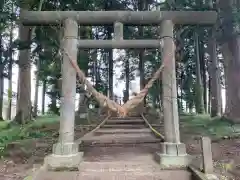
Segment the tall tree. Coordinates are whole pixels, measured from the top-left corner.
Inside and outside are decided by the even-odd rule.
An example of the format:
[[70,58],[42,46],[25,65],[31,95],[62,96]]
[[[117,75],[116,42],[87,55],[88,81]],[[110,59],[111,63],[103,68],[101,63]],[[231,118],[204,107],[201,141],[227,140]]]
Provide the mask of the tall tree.
[[37,57],[36,62],[36,66],[35,79],[36,83],[35,81],[35,89],[34,102],[33,117],[35,118],[37,117],[38,109],[38,101],[39,85],[39,81],[40,81],[39,77],[40,61],[39,57]]
[[239,20],[239,13],[240,5],[239,0],[236,1],[232,0],[224,1],[226,0],[219,0],[220,15],[221,19],[220,22],[220,26],[222,31],[221,36],[222,38],[220,39],[222,48],[222,52],[224,57],[225,75],[226,81],[226,106],[225,113],[226,117],[235,122],[240,122],[240,78],[240,40],[239,29],[238,29],[240,21]]
[[12,13],[11,15],[10,30],[10,34],[8,52],[9,63],[8,66],[8,104],[7,119],[11,120],[11,116],[12,112],[11,113],[12,107],[12,96],[13,92],[12,87],[12,74],[13,58],[13,42],[14,44],[13,38],[14,22],[15,15],[14,10],[15,10],[14,5],[14,4],[12,1],[11,8]]
[[194,35],[195,41],[196,61],[196,86],[195,90],[196,94],[196,102],[195,104],[196,108],[196,112],[202,114],[200,113],[204,113],[204,109],[203,92],[203,86],[201,74],[200,63],[199,40],[199,36],[198,32],[195,32]]
[[46,96],[45,98],[46,94],[46,88],[47,84],[46,80],[43,81],[42,94],[42,108],[41,108],[43,116],[45,113],[45,100]]
[[125,84],[124,99],[124,103],[129,100],[129,95],[130,81],[130,68],[129,59],[128,57],[124,59],[125,63],[124,62],[125,66],[125,69],[124,67],[125,71],[125,78],[126,76],[125,80]]
[[4,55],[3,42],[3,38],[1,30],[0,33],[0,120],[1,120],[4,118],[2,117],[3,113],[3,104],[4,88],[4,75],[3,77],[4,71],[4,60],[3,53]]
[[[20,41],[19,50],[19,78],[18,83],[19,89],[18,93],[17,106],[16,121],[19,123],[23,124],[30,120],[31,118],[32,113],[31,96],[31,67],[30,50],[33,33],[35,33],[35,28],[32,29],[32,30],[28,27],[24,26],[20,23],[19,32]],[[19,5],[20,9],[20,15],[23,10],[29,10],[34,7],[35,2],[30,2],[20,1]],[[38,10],[40,11],[42,7],[44,0],[40,0],[38,4]]]
[[211,110],[210,112],[212,117],[219,116],[221,116],[222,110],[222,104],[220,79],[219,64],[217,56],[217,48],[215,28],[214,26],[212,32],[211,30],[211,35],[209,45],[210,62],[209,66],[210,72],[210,79],[211,85],[210,83],[211,89],[210,87],[211,103]]

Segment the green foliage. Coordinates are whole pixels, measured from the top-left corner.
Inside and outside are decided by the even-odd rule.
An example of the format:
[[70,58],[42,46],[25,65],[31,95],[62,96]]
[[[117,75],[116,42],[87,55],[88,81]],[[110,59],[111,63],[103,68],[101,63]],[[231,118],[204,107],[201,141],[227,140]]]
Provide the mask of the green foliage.
[[[10,143],[15,142],[20,140],[36,138],[44,137],[48,136],[48,133],[44,132],[41,132],[41,128],[45,127],[49,125],[58,123],[58,119],[59,120],[57,116],[44,116],[39,118],[35,121],[30,123],[23,126],[15,125],[11,125],[8,123],[5,123],[5,125],[2,125],[3,124],[1,121],[0,126],[0,128],[3,127],[5,128],[1,129],[0,136],[0,156],[5,154],[5,151]],[[7,124],[9,125],[6,126],[6,124]]]
[[47,116],[42,116],[38,118],[36,119],[38,120],[36,120],[29,125],[30,127],[39,128],[43,127],[43,125],[47,125],[54,124],[59,122],[59,116],[53,115],[45,115]]
[[180,116],[180,123],[181,121],[183,131],[188,131],[191,133],[205,136],[206,135],[211,137],[214,139],[229,137],[240,135],[240,125],[237,124],[233,124],[229,121],[223,118],[217,117],[219,118],[211,118],[209,115],[205,114],[201,115],[191,114],[185,114]]
[[8,129],[10,125],[10,122],[6,121],[0,121],[0,130]]

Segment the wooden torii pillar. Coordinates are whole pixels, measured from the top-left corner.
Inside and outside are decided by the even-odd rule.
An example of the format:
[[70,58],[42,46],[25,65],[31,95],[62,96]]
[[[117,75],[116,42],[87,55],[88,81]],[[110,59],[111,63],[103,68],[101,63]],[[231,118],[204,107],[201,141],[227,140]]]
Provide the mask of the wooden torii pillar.
[[[164,115],[165,141],[162,145],[162,152],[156,154],[159,159],[160,164],[166,166],[183,166],[188,165],[189,159],[186,153],[186,149],[184,144],[180,142],[179,127],[179,118],[178,114],[176,81],[175,66],[175,60],[174,56],[175,52],[173,44],[173,34],[174,24],[205,24],[207,25],[214,24],[217,18],[217,13],[213,11],[206,11],[202,12],[198,11],[121,11],[39,11],[22,11],[20,15],[20,20],[22,24],[26,26],[43,25],[57,25],[63,22],[64,28],[64,40],[63,47],[72,59],[76,60],[77,56],[77,48],[106,48],[131,49],[152,48],[156,49],[162,47],[163,59],[170,58],[167,56],[173,55],[165,66],[162,79],[164,85],[163,89],[164,101]],[[74,102],[76,91],[76,73],[69,62],[67,55],[63,53],[62,96],[62,101],[60,121],[59,140],[57,144],[53,145],[53,153],[45,158],[45,164],[52,168],[65,167],[78,167],[82,159],[83,153],[78,152],[78,145],[74,141]],[[161,36],[167,37],[162,40],[123,40],[123,25],[154,25],[161,26]],[[115,36],[113,40],[77,40],[78,24],[83,25],[114,25]]]

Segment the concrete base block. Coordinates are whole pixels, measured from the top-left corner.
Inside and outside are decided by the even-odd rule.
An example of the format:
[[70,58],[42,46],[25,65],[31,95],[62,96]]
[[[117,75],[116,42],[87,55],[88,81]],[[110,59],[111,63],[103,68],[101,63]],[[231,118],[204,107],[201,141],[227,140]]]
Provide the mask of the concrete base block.
[[79,144],[77,143],[58,143],[53,145],[53,154],[50,155],[45,157],[44,162],[44,166],[48,168],[46,169],[53,170],[64,170],[68,169],[69,170],[78,169],[79,166],[82,161],[83,156],[83,152],[78,152]]
[[161,143],[161,152],[156,153],[155,156],[155,160],[160,163],[160,164],[163,168],[165,167],[169,169],[170,168],[179,168],[186,167],[191,163],[192,159],[192,157],[186,153],[186,149],[185,144],[181,143],[175,143],[163,142],[165,143]]
[[72,171],[78,171],[78,169],[83,158],[83,152],[79,152],[75,154],[63,155],[58,155],[52,154],[48,156],[45,157],[44,161],[44,165],[48,170],[59,171],[67,171],[65,170]]
[[192,157],[191,156],[187,154],[179,155],[172,155],[157,153],[155,153],[155,160],[160,163],[161,167],[164,169],[164,168],[168,169],[183,168],[188,167],[188,166],[191,162]]

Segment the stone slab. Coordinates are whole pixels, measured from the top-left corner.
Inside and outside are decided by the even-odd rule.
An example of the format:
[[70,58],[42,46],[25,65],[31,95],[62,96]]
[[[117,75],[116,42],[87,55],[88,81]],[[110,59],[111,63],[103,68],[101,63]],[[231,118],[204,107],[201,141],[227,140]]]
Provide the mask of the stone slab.
[[60,179],[67,180],[160,180],[158,179],[165,180],[173,179],[184,180],[191,180],[191,173],[186,170],[163,170],[159,169],[157,165],[144,163],[144,162],[122,161],[116,161],[114,162],[83,162],[79,168],[80,170],[75,172],[71,172],[67,171],[63,172],[43,171],[37,174],[36,178],[33,180],[62,180]]
[[95,145],[93,146],[102,145],[100,144],[105,145],[124,144],[133,144],[152,143],[158,143],[162,142],[162,139],[158,138],[157,138],[150,133],[133,133],[129,134],[108,134],[88,136],[84,136],[81,140],[82,140],[82,144],[80,144],[86,146]]
[[187,154],[179,155],[172,155],[157,153],[155,153],[154,157],[157,162],[160,163],[161,167],[162,168],[171,169],[188,167],[192,160],[192,156],[191,156]]
[[127,171],[123,172],[118,170],[114,171],[104,171],[92,169],[93,170],[89,170],[89,172],[81,172],[83,171],[77,172],[45,172],[44,174],[40,174],[33,180],[161,180],[168,180],[172,179],[185,180],[191,180],[191,173],[183,171],[179,172],[180,171],[166,172],[158,172],[154,173],[150,172],[141,172]]
[[101,127],[105,128],[109,128],[124,129],[138,129],[145,128],[147,127],[143,124],[106,124]]
[[152,132],[151,129],[147,128],[141,129],[113,129],[105,128],[101,128],[94,132],[94,134],[130,134],[145,133],[150,133]]
[[78,152],[78,153],[66,155],[60,155],[52,154],[45,157],[44,162],[44,166],[49,170],[57,171],[68,170],[78,170],[78,168],[83,159],[83,152]]
[[132,119],[128,120],[130,119],[125,119],[121,120],[108,120],[107,119],[106,124],[141,124],[139,123],[145,124],[145,121],[142,119],[136,119],[130,120]]

